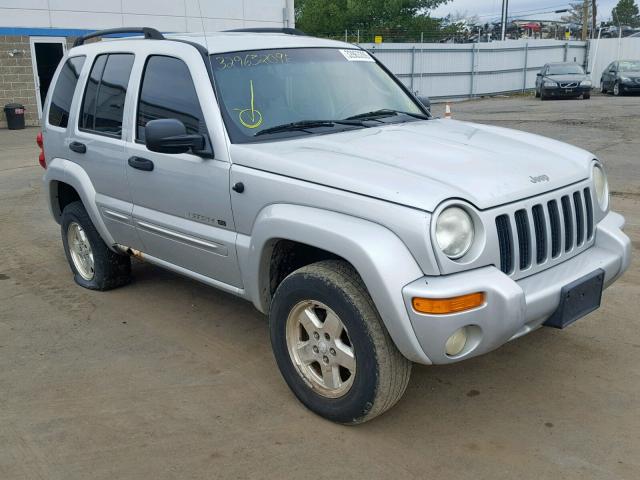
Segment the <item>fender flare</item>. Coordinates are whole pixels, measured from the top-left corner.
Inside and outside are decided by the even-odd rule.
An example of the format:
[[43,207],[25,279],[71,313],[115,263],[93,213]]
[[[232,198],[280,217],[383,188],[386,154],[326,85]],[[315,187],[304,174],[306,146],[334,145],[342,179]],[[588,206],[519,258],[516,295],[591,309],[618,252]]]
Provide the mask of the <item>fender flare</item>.
[[76,163],[64,159],[56,158],[49,163],[44,178],[45,186],[47,190],[50,210],[56,222],[60,223],[60,216],[62,213],[57,206],[57,199],[56,192],[52,189],[53,182],[59,182],[68,184],[76,190],[81,200],[95,227],[105,243],[111,248],[115,242],[105,225],[98,209],[96,202],[96,191],[88,175],[84,169]]
[[391,337],[402,354],[411,361],[426,364],[432,364],[421,348],[413,329],[402,295],[402,287],[424,276],[419,266],[403,242],[391,231],[379,224],[344,214],[305,206],[288,204],[273,204],[264,208],[255,220],[251,236],[238,235],[238,256],[247,294],[258,310],[266,314],[269,309],[269,271],[272,248],[277,240],[295,241],[328,251],[343,258],[352,264],[362,278]]

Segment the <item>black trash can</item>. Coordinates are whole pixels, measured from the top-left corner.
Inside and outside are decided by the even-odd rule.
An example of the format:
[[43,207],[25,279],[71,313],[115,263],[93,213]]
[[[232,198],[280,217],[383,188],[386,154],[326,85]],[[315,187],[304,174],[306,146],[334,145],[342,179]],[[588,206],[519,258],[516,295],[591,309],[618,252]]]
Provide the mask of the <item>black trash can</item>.
[[8,129],[12,130],[25,129],[25,109],[24,105],[19,104],[15,103],[11,103],[4,106],[4,111],[7,121]]

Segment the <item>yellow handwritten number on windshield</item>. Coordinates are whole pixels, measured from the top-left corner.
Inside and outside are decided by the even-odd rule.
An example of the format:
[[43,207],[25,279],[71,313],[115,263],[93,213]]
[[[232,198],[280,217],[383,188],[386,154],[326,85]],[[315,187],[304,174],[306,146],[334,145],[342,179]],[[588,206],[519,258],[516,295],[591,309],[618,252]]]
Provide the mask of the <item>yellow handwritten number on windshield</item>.
[[263,118],[261,112],[255,109],[254,104],[254,89],[253,82],[254,81],[250,80],[250,89],[251,99],[250,108],[244,109],[233,109],[239,112],[239,120],[242,125],[247,128],[252,129],[258,128],[263,122]]

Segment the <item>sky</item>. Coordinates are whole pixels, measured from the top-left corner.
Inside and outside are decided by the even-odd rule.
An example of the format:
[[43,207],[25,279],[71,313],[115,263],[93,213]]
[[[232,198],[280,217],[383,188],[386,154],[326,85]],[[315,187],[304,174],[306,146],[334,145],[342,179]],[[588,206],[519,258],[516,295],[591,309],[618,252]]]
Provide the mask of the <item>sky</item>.
[[[458,12],[463,13],[466,11],[469,15],[479,15],[481,21],[489,21],[495,18],[499,18],[502,5],[502,0],[453,0],[431,11],[431,15],[435,17],[443,17],[449,14]],[[542,12],[552,12],[556,10],[567,8],[570,2],[569,0],[509,0],[509,17],[518,17],[534,19],[553,19],[562,16],[562,14],[544,13]],[[598,0],[598,20],[609,20],[611,16],[611,10],[617,4],[617,0]]]

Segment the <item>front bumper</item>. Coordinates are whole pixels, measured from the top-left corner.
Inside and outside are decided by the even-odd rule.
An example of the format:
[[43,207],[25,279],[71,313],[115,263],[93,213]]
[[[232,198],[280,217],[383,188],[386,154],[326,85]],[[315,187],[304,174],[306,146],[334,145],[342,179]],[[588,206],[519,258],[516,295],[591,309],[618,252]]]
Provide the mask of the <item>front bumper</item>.
[[619,85],[622,92],[627,93],[640,93],[640,83],[634,82],[621,82]]
[[580,96],[584,94],[591,94],[592,86],[578,86],[570,89],[559,87],[544,87],[544,92],[546,96],[553,97],[576,97]]
[[[451,363],[486,353],[541,326],[555,311],[559,306],[562,287],[600,268],[605,272],[604,287],[608,287],[629,267],[631,254],[631,244],[629,239],[621,230],[624,225],[624,217],[611,211],[597,226],[594,246],[562,263],[534,275],[515,281],[495,267],[489,266],[469,271],[438,277],[424,277],[404,287],[402,292],[404,300],[414,331],[423,350],[433,364]],[[464,312],[445,315],[430,315],[417,313],[412,307],[412,297],[449,298],[475,292],[486,292],[486,302],[482,307]],[[445,352],[445,341],[458,329],[468,325],[473,326],[466,346],[460,354],[454,357],[447,356]]]

